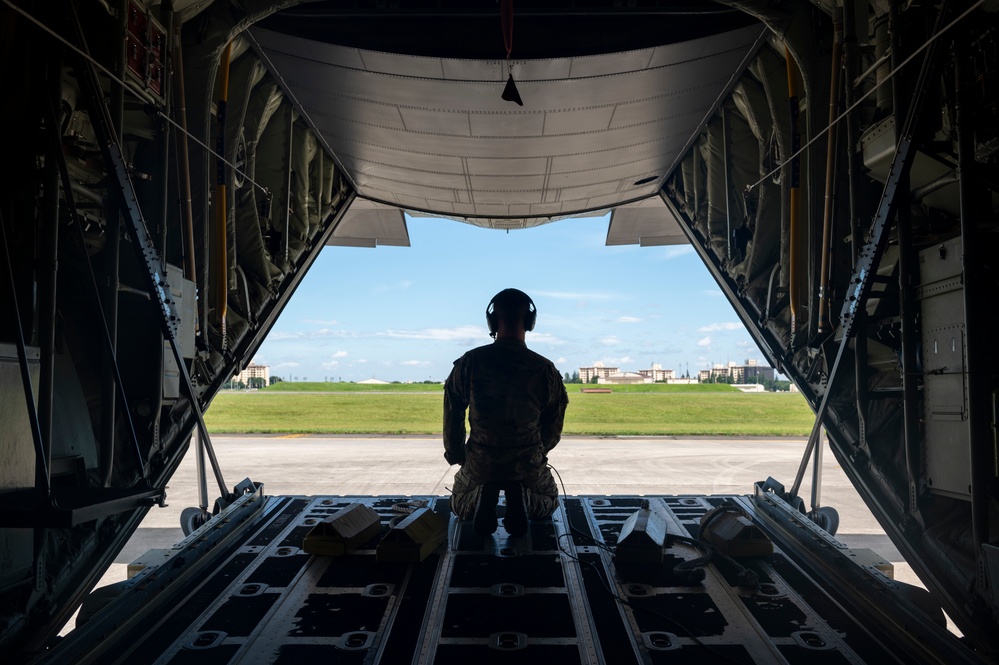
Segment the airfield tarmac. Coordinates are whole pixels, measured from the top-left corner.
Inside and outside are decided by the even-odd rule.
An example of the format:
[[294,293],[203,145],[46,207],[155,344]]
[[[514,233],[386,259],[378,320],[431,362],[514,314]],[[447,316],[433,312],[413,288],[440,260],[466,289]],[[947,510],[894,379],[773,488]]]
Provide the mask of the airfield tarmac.
[[[790,487],[805,448],[805,439],[688,438],[658,437],[565,437],[550,456],[550,463],[558,470],[568,495],[661,494],[752,494],[753,483],[771,476]],[[388,436],[256,435],[222,436],[211,437],[226,482],[230,487],[247,477],[264,484],[267,495],[447,495],[458,466],[449,467],[442,457],[443,449],[440,437]],[[896,565],[896,578],[906,581],[899,565],[904,562],[828,450],[824,454],[821,503],[838,509],[841,525],[836,537],[850,547],[868,547]],[[153,508],[115,562],[121,568],[151,548],[167,548],[184,538],[178,522],[183,508],[198,505],[195,456],[189,451],[167,487],[167,508]],[[799,493],[808,504],[811,481],[810,465]],[[209,469],[208,488],[211,502],[218,494],[218,487]]]
[[[565,437],[550,456],[550,462],[559,472],[567,495],[664,494],[752,494],[753,483],[771,476],[788,486],[792,484],[807,441],[798,438],[654,437]],[[220,435],[211,439],[227,485],[231,487],[246,477],[264,484],[267,495],[447,495],[457,468],[446,465],[440,438],[424,436]],[[836,538],[850,547],[871,549],[895,565],[895,579],[922,586],[848,480],[830,451],[825,449],[820,504],[835,507],[841,516]],[[127,564],[153,548],[168,548],[184,538],[179,522],[182,509],[198,505],[195,455],[191,448],[167,487],[167,508],[152,508],[98,586],[126,579]],[[808,504],[812,474],[810,465],[799,493]],[[209,468],[208,483],[210,502],[218,495],[218,486]]]

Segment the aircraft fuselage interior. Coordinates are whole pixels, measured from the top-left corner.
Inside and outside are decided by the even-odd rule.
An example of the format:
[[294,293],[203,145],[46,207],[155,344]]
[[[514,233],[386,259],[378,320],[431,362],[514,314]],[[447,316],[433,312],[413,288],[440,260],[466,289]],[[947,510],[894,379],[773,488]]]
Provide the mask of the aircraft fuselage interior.
[[[999,4],[993,0],[924,2],[877,0],[552,0],[546,1],[336,0],[0,0],[0,124],[10,130],[0,191],[0,660],[7,662],[483,662],[975,663],[999,660],[999,348],[989,336],[999,292],[999,194]],[[369,543],[341,559],[310,555],[299,548],[310,527],[350,505],[340,497],[268,497],[265,478],[233,479],[218,463],[202,416],[222,386],[248,364],[324,246],[408,246],[407,216],[432,216],[514,233],[562,220],[610,213],[606,244],[692,245],[770,364],[796,384],[816,414],[797,478],[759,478],[736,497],[676,496],[666,485],[656,497],[565,497],[554,521],[532,526],[530,538],[491,550],[450,517],[448,543],[411,563],[382,563]],[[799,489],[824,433],[837,463],[928,590],[915,589],[882,575],[835,539],[835,514],[813,508]],[[164,501],[165,487],[190,447],[204,462],[203,504],[188,537],[163,561],[110,590],[93,589],[146,514]],[[735,507],[739,524],[772,549],[696,563],[702,527]],[[638,562],[621,556],[633,534],[693,545]],[[392,497],[369,497],[360,503],[393,538]],[[447,498],[427,496],[429,513],[448,521]],[[63,638],[58,634],[82,602],[79,626]],[[941,624],[944,611],[963,634],[957,638]],[[417,518],[400,537],[421,531]]]

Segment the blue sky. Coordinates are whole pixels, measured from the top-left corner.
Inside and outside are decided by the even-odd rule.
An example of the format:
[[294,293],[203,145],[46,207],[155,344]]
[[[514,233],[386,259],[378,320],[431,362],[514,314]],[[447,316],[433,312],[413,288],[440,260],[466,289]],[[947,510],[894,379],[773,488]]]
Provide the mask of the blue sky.
[[751,359],[766,361],[691,246],[655,247],[605,246],[608,217],[565,220],[508,233],[444,219],[406,217],[412,247],[325,247],[253,359],[284,379],[350,381],[376,378],[388,381],[444,380],[454,360],[468,349],[490,342],[483,313],[493,294],[510,286],[531,294],[539,311],[536,329],[527,335],[528,346],[551,359],[563,374],[598,361],[630,372],[656,364],[693,375],[712,364]]

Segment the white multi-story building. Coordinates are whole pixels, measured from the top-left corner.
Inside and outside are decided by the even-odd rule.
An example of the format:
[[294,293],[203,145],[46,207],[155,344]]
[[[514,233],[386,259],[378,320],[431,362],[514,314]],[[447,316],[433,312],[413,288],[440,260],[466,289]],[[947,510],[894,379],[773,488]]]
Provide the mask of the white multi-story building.
[[633,384],[652,383],[652,380],[639,373],[629,372],[617,372],[605,378],[598,378],[598,384]]
[[246,386],[250,386],[250,379],[263,379],[263,386],[269,385],[270,379],[270,371],[268,365],[257,365],[251,362],[245,369],[233,377],[232,381],[235,383],[241,383]]
[[584,383],[590,383],[595,376],[598,383],[609,383],[613,384],[666,382],[675,379],[675,371],[671,369],[664,370],[660,364],[653,364],[650,369],[639,370],[635,372],[622,372],[618,367],[608,367],[599,361],[595,361],[592,366],[579,368],[580,380]]
[[652,364],[650,369],[637,370],[637,373],[655,382],[665,382],[675,379],[675,371],[672,369],[663,369],[660,363]]
[[599,361],[595,361],[591,367],[579,367],[580,380],[584,383],[589,383],[594,376],[600,379],[606,379],[613,374],[619,373],[619,368],[615,367],[605,367],[603,363]]
[[745,384],[756,383],[762,380],[773,380],[775,376],[774,369],[766,365],[759,365],[756,360],[749,359],[742,365],[732,362],[726,364],[716,364],[710,369],[700,370],[698,374],[699,381],[703,382],[724,380],[736,384]]

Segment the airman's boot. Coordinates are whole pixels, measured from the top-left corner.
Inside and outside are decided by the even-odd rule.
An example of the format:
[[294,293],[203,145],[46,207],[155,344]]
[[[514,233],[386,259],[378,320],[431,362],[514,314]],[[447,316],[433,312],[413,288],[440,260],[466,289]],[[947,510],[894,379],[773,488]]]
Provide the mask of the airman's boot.
[[503,488],[506,499],[506,512],[504,520],[504,526],[507,532],[512,536],[520,536],[526,534],[528,527],[528,521],[525,492],[524,488],[518,483],[514,483]]
[[480,490],[473,517],[473,528],[475,533],[483,536],[492,534],[496,531],[498,524],[496,513],[496,509],[500,487],[498,483],[490,482],[483,485]]

